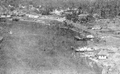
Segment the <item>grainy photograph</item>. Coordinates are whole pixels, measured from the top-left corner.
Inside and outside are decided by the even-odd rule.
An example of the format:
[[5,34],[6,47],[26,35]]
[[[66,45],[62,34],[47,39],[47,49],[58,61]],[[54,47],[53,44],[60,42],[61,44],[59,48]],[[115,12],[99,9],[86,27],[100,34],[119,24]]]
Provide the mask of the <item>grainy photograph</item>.
[[0,0],[0,74],[120,74],[120,0]]

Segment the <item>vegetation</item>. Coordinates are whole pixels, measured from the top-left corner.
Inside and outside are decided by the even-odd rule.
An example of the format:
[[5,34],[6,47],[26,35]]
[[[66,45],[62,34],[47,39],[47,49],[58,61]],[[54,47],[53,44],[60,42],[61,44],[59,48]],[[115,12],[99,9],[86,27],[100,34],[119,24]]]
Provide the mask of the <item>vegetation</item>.
[[74,0],[70,0],[64,1],[66,0],[62,1],[64,0],[44,0],[46,1],[42,0],[33,0],[35,1],[31,0],[33,1],[21,0],[1,0],[0,2],[0,6],[1,4],[7,6],[7,5],[11,5],[16,7],[20,4],[18,3],[28,4],[32,4],[38,6],[41,4],[42,5],[48,7],[43,13],[48,14],[49,14],[49,10],[50,12],[52,8],[57,7],[67,8],[68,7],[72,8],[76,7],[79,8],[79,6],[82,10],[87,12],[91,14],[98,13],[100,15],[102,16],[100,17],[107,18],[112,18],[118,15],[120,11],[120,1],[118,0],[76,0],[72,1]]
[[96,0],[95,2],[91,2],[87,1],[86,0],[81,2],[81,0],[70,1],[70,0],[67,2],[61,2],[61,6],[68,7],[81,7],[83,11],[86,11],[90,13],[91,14],[98,13],[98,14],[102,16],[100,17],[107,18],[112,18],[119,14],[120,10],[120,1],[118,0]]
[[8,5],[11,5],[15,7],[18,7],[19,3],[20,5],[21,0],[1,0],[0,3],[0,5],[4,5],[4,6],[8,7]]
[[[72,1],[74,0],[70,0],[64,1],[66,0],[62,1],[64,0],[45,0],[47,1],[41,0],[34,0],[34,4],[36,5],[40,5],[40,4],[44,6],[52,8],[57,7],[68,8],[66,7],[74,8],[75,7],[83,9],[82,10],[91,14],[97,13],[98,14],[102,17],[105,18],[112,18],[118,15],[120,11],[120,1],[118,0],[76,0]],[[47,11],[49,11],[48,9]]]
[[47,6],[43,9],[45,10],[41,10],[41,14],[44,15],[50,15],[50,12],[53,11],[53,7],[49,7]]

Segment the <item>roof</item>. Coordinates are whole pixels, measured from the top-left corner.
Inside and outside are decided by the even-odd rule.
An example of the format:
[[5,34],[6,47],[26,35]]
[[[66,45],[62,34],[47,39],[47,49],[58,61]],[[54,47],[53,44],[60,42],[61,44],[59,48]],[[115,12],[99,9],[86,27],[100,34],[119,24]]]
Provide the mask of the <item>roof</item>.
[[91,28],[95,30],[100,30],[102,27],[100,25],[96,25]]
[[78,51],[86,51],[90,52],[88,51],[93,51],[94,49],[87,47],[81,47],[83,48],[79,47],[75,50]]
[[88,35],[85,37],[90,38],[94,38],[94,36],[92,35]]

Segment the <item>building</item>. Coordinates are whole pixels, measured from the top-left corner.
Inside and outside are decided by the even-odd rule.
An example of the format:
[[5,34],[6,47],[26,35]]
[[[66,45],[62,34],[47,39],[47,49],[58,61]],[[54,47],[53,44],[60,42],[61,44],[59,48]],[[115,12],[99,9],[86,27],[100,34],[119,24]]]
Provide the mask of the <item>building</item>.
[[39,18],[39,16],[38,15],[30,14],[26,14],[27,17],[32,18]]

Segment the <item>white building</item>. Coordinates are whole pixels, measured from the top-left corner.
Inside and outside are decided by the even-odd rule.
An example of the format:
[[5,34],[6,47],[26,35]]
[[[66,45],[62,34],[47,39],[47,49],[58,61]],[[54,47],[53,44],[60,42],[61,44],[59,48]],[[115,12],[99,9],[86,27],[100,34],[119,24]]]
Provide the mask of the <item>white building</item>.
[[60,16],[62,13],[63,12],[65,11],[63,10],[58,10],[56,9],[52,12],[50,13],[58,15]]
[[94,50],[94,49],[87,47],[81,47],[83,48],[79,47],[75,50],[78,51],[88,51],[89,52]]
[[101,30],[103,28],[99,25],[96,25],[92,27],[92,30]]
[[39,18],[39,16],[37,15],[30,14],[26,14],[27,17],[32,18]]
[[85,37],[90,38],[91,38],[91,39],[95,37],[92,35],[88,35]]
[[107,56],[105,55],[99,55],[98,54],[97,59],[102,60],[106,60],[107,58]]

